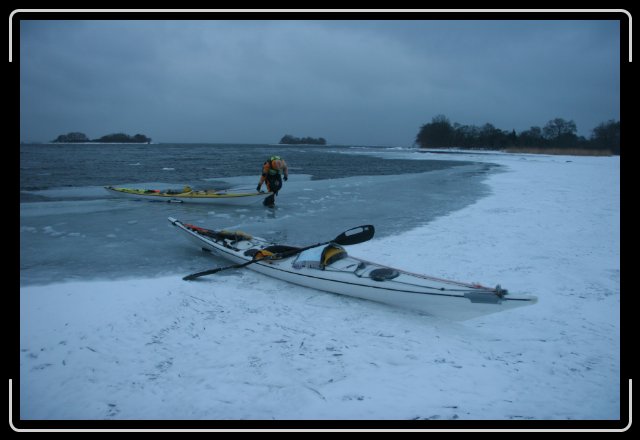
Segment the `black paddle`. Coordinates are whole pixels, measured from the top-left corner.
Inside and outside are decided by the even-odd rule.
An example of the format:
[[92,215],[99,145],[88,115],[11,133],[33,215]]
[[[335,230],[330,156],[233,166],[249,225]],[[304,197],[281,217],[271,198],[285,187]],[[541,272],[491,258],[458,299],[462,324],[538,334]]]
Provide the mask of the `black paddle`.
[[223,267],[216,268],[188,275],[183,278],[183,280],[192,280],[202,276],[216,273],[225,270],[245,267],[256,262],[264,260],[272,260],[285,258],[295,255],[312,248],[333,243],[340,245],[352,245],[361,243],[369,240],[373,237],[375,230],[373,225],[363,225],[348,230],[344,232],[331,241],[316,244],[300,248],[273,254],[266,257],[256,259],[256,258],[244,263]]

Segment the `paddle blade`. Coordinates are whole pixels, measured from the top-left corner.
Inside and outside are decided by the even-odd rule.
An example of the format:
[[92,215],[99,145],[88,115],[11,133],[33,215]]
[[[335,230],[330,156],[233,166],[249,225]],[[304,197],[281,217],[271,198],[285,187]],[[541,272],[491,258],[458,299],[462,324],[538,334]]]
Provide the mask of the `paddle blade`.
[[349,245],[358,244],[369,240],[373,237],[375,230],[373,225],[363,225],[348,230],[344,232],[334,239],[333,242],[340,245]]

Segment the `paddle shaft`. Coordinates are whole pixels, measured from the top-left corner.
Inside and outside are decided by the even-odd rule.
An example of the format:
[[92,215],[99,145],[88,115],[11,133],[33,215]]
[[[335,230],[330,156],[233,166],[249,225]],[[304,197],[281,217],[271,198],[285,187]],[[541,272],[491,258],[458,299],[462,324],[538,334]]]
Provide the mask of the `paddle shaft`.
[[280,259],[295,255],[309,249],[331,243],[327,242],[325,243],[320,243],[293,251],[289,251],[266,256],[262,258],[255,258],[251,260],[244,263],[211,269],[204,271],[188,275],[182,278],[184,280],[192,280],[199,277],[216,273],[224,270],[242,268],[259,261]]
[[[331,241],[319,243],[301,248],[270,255],[262,258],[254,258],[248,262],[228,266],[211,269],[185,276],[182,280],[192,280],[199,277],[216,273],[224,270],[231,269],[242,268],[259,261],[281,259],[296,255],[309,249],[333,243],[341,245],[349,245],[361,243],[372,238],[375,232],[373,225],[364,225],[346,231],[341,234]],[[356,231],[361,228],[363,231]]]
[[220,271],[228,269],[241,268],[249,265],[260,260],[250,260],[250,261],[240,264],[229,266],[216,268],[196,273],[185,276],[182,280],[192,280],[199,277],[207,275],[216,273]]

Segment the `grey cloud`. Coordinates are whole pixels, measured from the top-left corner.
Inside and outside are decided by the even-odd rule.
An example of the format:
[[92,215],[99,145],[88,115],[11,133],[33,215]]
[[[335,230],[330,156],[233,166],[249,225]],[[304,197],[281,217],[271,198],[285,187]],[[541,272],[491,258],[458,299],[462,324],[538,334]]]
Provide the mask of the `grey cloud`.
[[20,44],[21,136],[23,140],[49,140],[66,131],[82,131],[93,137],[117,131],[145,133],[158,142],[276,142],[285,132],[301,136],[322,136],[337,144],[411,145],[420,125],[443,113],[456,123],[480,125],[489,122],[499,128],[520,131],[558,117],[574,120],[583,136],[600,122],[619,118],[620,95],[620,24],[610,21],[515,21],[511,22],[449,21],[79,21],[52,21],[22,22]]

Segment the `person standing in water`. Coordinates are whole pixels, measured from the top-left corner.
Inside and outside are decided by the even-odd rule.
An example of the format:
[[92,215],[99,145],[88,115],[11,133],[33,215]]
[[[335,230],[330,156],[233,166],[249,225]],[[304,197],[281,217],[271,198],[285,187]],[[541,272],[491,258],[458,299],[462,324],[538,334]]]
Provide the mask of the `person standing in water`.
[[271,156],[263,165],[262,172],[259,183],[257,187],[257,191],[261,191],[262,184],[265,183],[268,191],[274,193],[265,199],[263,203],[265,206],[272,207],[275,205],[275,197],[283,185],[283,180],[288,181],[288,167],[285,161],[278,156]]

